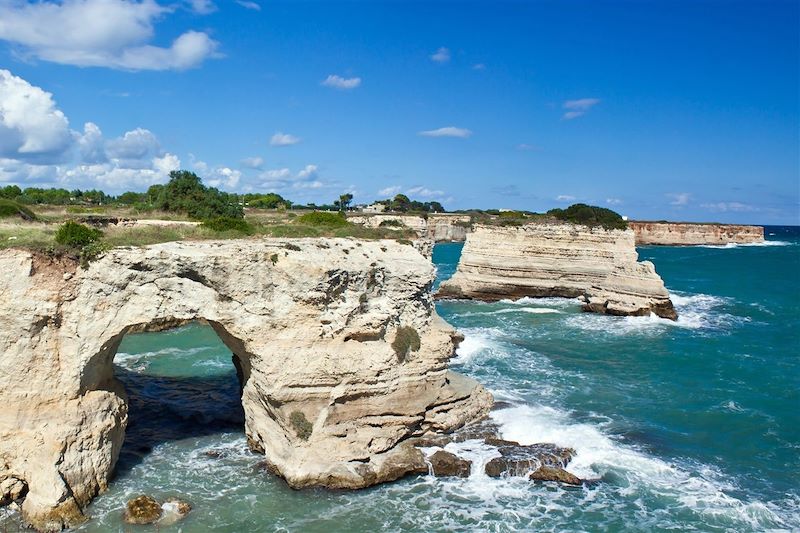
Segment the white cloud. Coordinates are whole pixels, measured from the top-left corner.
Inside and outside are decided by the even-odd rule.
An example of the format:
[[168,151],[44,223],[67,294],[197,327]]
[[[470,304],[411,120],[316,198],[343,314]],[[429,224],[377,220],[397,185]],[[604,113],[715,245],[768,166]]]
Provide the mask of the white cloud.
[[319,178],[319,170],[317,165],[309,164],[294,174],[288,168],[284,168],[264,171],[259,176],[263,181],[261,187],[277,191],[288,190],[308,190],[330,188],[335,184],[327,183]]
[[[188,69],[196,66],[215,54],[218,44],[204,32],[188,31],[177,37],[168,48],[147,44],[155,37],[153,22],[174,9],[159,5],[153,0],[132,1],[120,0],[66,0],[62,2],[44,1],[33,3],[3,0],[0,4],[0,39],[18,46],[20,54],[51,62],[81,66],[97,66],[131,70],[151,70]],[[199,3],[208,4],[200,0],[193,0],[192,4]]]
[[472,135],[472,131],[468,129],[451,126],[431,130],[421,131],[417,135],[429,137],[449,137],[466,138]]
[[522,144],[517,145],[517,149],[521,151],[538,151],[542,148],[536,145],[524,143],[520,143]]
[[449,62],[451,58],[451,54],[449,49],[445,47],[440,47],[435,53],[430,56],[430,59],[438,63],[444,63]]
[[209,186],[218,188],[231,189],[235,188],[238,184],[241,177],[241,171],[228,168],[229,167],[216,167],[210,176],[204,176],[204,180]]
[[600,100],[596,98],[581,98],[583,99],[569,100],[565,101],[562,107],[567,111],[563,114],[562,118],[566,120],[570,120],[581,116],[587,113],[591,108],[600,103]]
[[666,196],[669,198],[671,198],[670,205],[679,206],[684,206],[688,204],[691,197],[690,193],[683,192],[681,193],[668,193]]
[[252,169],[261,169],[264,163],[264,159],[260,157],[249,157],[244,159],[240,162],[241,166]]
[[755,206],[738,202],[718,202],[716,203],[706,203],[700,204],[700,207],[716,212],[725,212],[729,211],[738,212],[748,212],[759,211],[760,209]]
[[347,78],[347,79],[337,75],[329,75],[326,79],[322,81],[322,85],[342,90],[349,90],[360,86],[362,79],[359,77]]
[[82,133],[69,128],[67,117],[59,110],[50,94],[5,70],[0,70],[0,181],[26,182],[49,186],[105,187],[110,192],[166,181],[169,171],[179,168],[180,162],[177,156],[164,151],[153,133],[145,128],[136,128],[115,139],[106,139],[99,127],[90,121],[85,124]]
[[426,198],[441,198],[445,196],[445,192],[441,190],[432,190],[428,188],[420,186],[416,186],[418,187],[413,187],[407,190],[406,193],[409,197]]
[[253,1],[245,0],[236,0],[237,3],[241,6],[247,9],[258,11],[262,10],[261,9],[261,5]]
[[385,197],[393,197],[401,191],[401,186],[397,185],[395,186],[390,186],[382,189],[378,191],[378,195]]
[[607,204],[612,205],[619,205],[623,203],[621,199],[615,198],[607,198],[606,201]]
[[216,7],[212,0],[188,0],[188,3],[192,10],[200,14],[208,14],[212,12],[216,11]]
[[318,166],[309,164],[311,165],[306,165],[306,167],[299,172],[297,177],[301,180],[305,180],[309,179],[316,178],[318,174]]
[[571,195],[558,195],[555,199],[556,201],[563,202],[570,202],[576,200],[576,197]]
[[67,150],[72,146],[73,138],[67,118],[56,106],[51,94],[4,70],[0,70],[0,157],[43,162],[55,162],[63,159]]
[[472,66],[473,71],[474,70],[476,70],[481,71],[486,69],[486,65],[482,63],[477,63]]
[[277,132],[271,137],[270,141],[270,145],[280,147],[293,145],[301,142],[301,139],[293,135]]
[[260,175],[262,179],[271,180],[269,181],[279,180],[283,180],[291,178],[291,171],[287,168],[278,169],[268,170],[264,172]]

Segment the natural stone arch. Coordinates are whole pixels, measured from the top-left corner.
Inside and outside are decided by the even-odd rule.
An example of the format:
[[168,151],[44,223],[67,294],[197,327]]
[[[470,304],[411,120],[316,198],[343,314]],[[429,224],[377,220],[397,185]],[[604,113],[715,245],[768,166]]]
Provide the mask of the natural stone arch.
[[[422,454],[407,444],[409,438],[436,431],[449,431],[487,413],[492,397],[475,382],[446,369],[458,335],[435,314],[430,293],[434,266],[411,247],[391,241],[369,242],[340,239],[261,240],[184,242],[110,251],[87,268],[19,250],[0,251],[0,354],[0,455],[0,487],[23,482],[29,490],[23,505],[23,517],[40,529],[55,529],[81,522],[88,501],[107,486],[123,440],[127,414],[124,388],[113,378],[112,359],[125,332],[205,319],[239,360],[244,380],[242,399],[249,446],[266,453],[269,468],[294,487],[319,486],[356,488],[394,479],[421,467]],[[391,345],[396,330],[411,327],[421,339],[418,351],[398,354]]]

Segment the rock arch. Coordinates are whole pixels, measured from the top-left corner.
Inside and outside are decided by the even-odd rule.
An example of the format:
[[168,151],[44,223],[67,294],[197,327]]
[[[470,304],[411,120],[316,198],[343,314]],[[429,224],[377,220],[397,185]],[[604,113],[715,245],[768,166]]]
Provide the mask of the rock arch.
[[[22,250],[0,250],[0,406],[0,500],[8,499],[10,487],[26,487],[28,492],[22,507],[24,519],[39,529],[54,530],[84,521],[83,509],[108,483],[124,437],[127,414],[125,391],[113,377],[112,360],[124,333],[196,320],[206,320],[241,363],[246,431],[250,447],[266,453],[269,469],[297,488],[312,486],[358,488],[393,479],[420,468],[421,454],[406,442],[410,437],[454,429],[487,413],[492,397],[477,383],[446,369],[459,336],[435,314],[430,292],[434,267],[410,246],[390,241],[367,242],[344,239],[262,239],[258,240],[182,242],[113,250],[84,269],[71,261],[53,259]],[[391,343],[399,327],[412,328],[420,338],[420,349],[400,355]]]

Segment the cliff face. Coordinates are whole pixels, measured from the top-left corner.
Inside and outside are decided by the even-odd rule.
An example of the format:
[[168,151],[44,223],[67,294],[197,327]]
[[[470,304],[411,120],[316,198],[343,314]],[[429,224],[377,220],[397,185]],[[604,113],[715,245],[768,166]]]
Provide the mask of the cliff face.
[[396,221],[417,232],[420,238],[431,240],[435,242],[461,242],[465,240],[467,234],[470,230],[470,217],[466,215],[444,214],[434,214],[428,215],[427,219],[416,215],[373,214],[369,215],[357,215],[348,217],[349,222],[375,228],[380,227],[381,223],[387,221]]
[[633,221],[628,223],[630,228],[634,231],[636,245],[723,245],[733,243],[739,244],[764,242],[764,228],[760,226],[732,225],[722,224],[702,224],[659,222],[643,222]]
[[[265,452],[270,470],[285,478],[292,487],[320,486],[358,488],[397,478],[420,466],[421,454],[405,442],[411,437],[454,429],[487,413],[492,396],[474,381],[447,370],[458,334],[435,314],[430,288],[435,275],[432,264],[411,247],[391,241],[366,242],[344,239],[264,239],[232,241],[179,242],[111,251],[85,269],[20,250],[0,250],[0,502],[28,490],[22,509],[24,518],[40,530],[55,530],[82,522],[83,510],[94,495],[106,488],[124,438],[128,405],[122,385],[114,378],[112,360],[125,332],[159,328],[197,319],[208,321],[232,352],[242,380],[246,431],[252,449]],[[405,332],[406,342],[393,347],[399,331]]]
[[674,319],[676,315],[667,290],[650,262],[637,262],[633,231],[610,230],[567,224],[531,224],[519,227],[477,226],[468,236],[456,272],[452,278],[441,285],[437,297],[448,298],[469,298],[491,301],[508,298],[557,296],[562,297],[583,297],[585,310],[618,315],[647,315],[653,312],[659,316]]

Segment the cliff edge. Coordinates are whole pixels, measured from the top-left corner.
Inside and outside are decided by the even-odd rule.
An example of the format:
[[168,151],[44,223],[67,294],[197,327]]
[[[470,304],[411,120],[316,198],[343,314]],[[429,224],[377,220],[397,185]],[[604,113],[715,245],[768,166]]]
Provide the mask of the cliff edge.
[[634,232],[637,245],[655,245],[678,246],[707,245],[747,244],[764,242],[764,228],[760,226],[721,224],[705,224],[693,223],[632,221],[627,223]]
[[205,320],[232,352],[241,382],[246,432],[251,449],[265,453],[269,470],[283,477],[294,488],[313,486],[359,488],[399,478],[409,472],[427,471],[423,455],[408,442],[415,437],[453,430],[487,414],[493,397],[475,381],[447,370],[459,335],[436,314],[430,290],[435,274],[433,265],[410,246],[391,241],[361,241],[346,239],[252,239],[163,243],[142,248],[115,248],[87,267],[18,249],[0,250],[0,462],[0,503],[27,494],[22,505],[23,520],[41,530],[56,530],[81,523],[88,502],[108,485],[125,435],[129,406],[123,386],[115,379],[112,360],[125,332],[159,328],[192,320]]
[[584,310],[615,315],[648,315],[652,313],[664,318],[676,319],[677,315],[663,282],[649,261],[638,262],[633,230],[614,230],[563,223],[539,223],[516,227],[478,226],[468,235],[456,272],[451,279],[442,283],[437,294],[437,298],[464,298],[492,301],[525,297],[581,297]]

